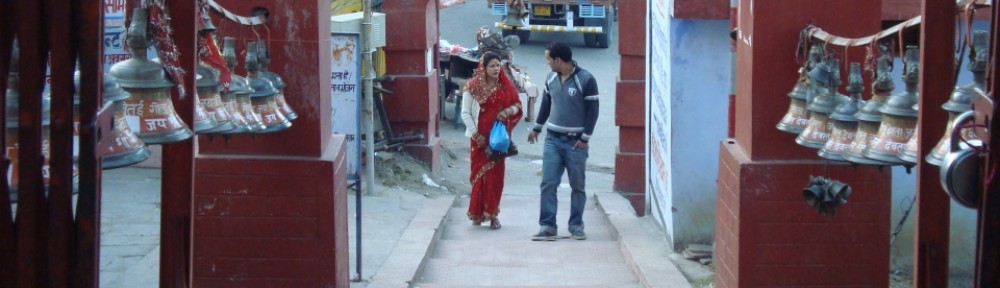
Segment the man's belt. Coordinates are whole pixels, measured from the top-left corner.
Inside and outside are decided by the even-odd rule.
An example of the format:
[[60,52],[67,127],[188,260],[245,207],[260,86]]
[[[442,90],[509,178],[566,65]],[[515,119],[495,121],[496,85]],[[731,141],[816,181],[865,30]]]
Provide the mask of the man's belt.
[[577,132],[558,132],[551,130],[547,130],[548,135],[552,137],[558,138],[565,141],[575,140],[579,140],[581,135],[581,133]]

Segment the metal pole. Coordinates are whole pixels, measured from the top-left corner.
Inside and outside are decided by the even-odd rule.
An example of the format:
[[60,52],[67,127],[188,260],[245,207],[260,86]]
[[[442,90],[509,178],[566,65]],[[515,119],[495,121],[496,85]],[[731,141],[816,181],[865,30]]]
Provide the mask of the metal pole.
[[364,145],[365,165],[366,173],[368,177],[365,178],[366,185],[362,185],[359,180],[358,194],[356,198],[357,203],[356,212],[357,218],[356,271],[356,279],[360,280],[362,276],[361,271],[362,264],[361,259],[361,209],[362,187],[366,189],[366,194],[371,195],[373,191],[374,185],[375,170],[373,121],[374,121],[373,104],[373,84],[374,74],[372,56],[373,47],[371,42],[372,24],[372,13],[371,0],[363,0],[363,19],[361,36],[363,57],[362,61],[362,77],[364,92],[363,99],[362,128],[364,129],[365,141]]

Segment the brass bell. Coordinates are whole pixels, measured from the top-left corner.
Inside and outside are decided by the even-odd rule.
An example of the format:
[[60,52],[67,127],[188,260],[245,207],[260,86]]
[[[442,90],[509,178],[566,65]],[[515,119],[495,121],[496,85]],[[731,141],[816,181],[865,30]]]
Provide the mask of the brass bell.
[[882,165],[889,165],[889,163],[871,159],[864,157],[863,153],[867,147],[876,138],[882,119],[882,114],[879,110],[895,88],[895,85],[891,78],[891,70],[890,66],[893,60],[888,51],[888,47],[884,46],[879,46],[882,51],[876,65],[876,75],[873,85],[873,94],[870,100],[864,102],[860,110],[856,115],[858,119],[858,128],[854,140],[843,155],[844,159],[857,164]]
[[195,96],[200,100],[195,102],[196,105],[194,121],[195,133],[200,134],[213,132],[218,128],[219,124],[208,112],[201,101],[202,97],[198,94],[197,85],[199,81],[202,81],[203,76],[200,74],[196,74],[196,87]]
[[839,161],[844,161],[843,155],[854,139],[858,128],[858,119],[856,115],[860,107],[860,96],[864,89],[860,63],[855,62],[850,64],[848,80],[848,85],[845,90],[851,94],[851,98],[848,102],[840,104],[830,116],[834,123],[834,127],[829,140],[818,153],[819,156],[827,159]]
[[[919,126],[915,126],[913,134],[907,142],[904,148],[900,153],[898,157],[900,160],[905,162],[909,165],[913,165],[917,163],[919,158],[918,154],[919,144],[918,146],[919,139],[919,135],[920,131]],[[913,106],[914,110],[919,111],[919,103]]]
[[[233,73],[233,80],[230,84],[229,90],[234,93],[232,94],[235,107],[247,122],[243,129],[230,130],[225,134],[234,133],[257,132],[267,128],[257,112],[253,112],[253,106],[250,102],[250,93],[254,92],[250,86],[250,82],[245,78]],[[236,40],[231,37],[223,38],[222,54],[222,58],[226,61],[226,65],[230,71],[235,71],[236,63]]]
[[257,43],[249,43],[248,48],[247,59],[245,65],[248,72],[247,80],[254,91],[250,94],[250,98],[254,111],[260,115],[266,128],[260,133],[267,133],[279,131],[289,128],[292,125],[279,109],[275,97],[279,91],[274,87],[272,82],[259,74],[260,64],[258,61],[257,48]]
[[[18,62],[19,55],[15,39],[14,50],[8,76],[8,87],[6,91],[6,131],[5,146],[9,163],[7,177],[8,188],[10,192],[9,199],[13,202],[17,202],[18,185],[20,168],[19,161],[19,101],[20,97],[18,87],[19,83]],[[50,94],[46,92],[42,96],[41,101],[42,111],[42,137],[41,150],[43,158],[42,169],[42,180],[47,190],[50,181],[49,164],[51,157],[50,152],[51,100]],[[76,165],[72,165],[72,172],[73,192],[76,193],[79,176]]]
[[834,126],[829,116],[838,104],[848,102],[849,98],[837,92],[837,88],[840,84],[839,71],[839,60],[830,56],[827,60],[819,64],[811,71],[808,74],[812,83],[818,87],[817,94],[809,103],[808,109],[810,112],[809,122],[807,126],[799,135],[795,140],[799,145],[817,149],[822,148],[829,139]]
[[883,114],[883,118],[877,136],[867,147],[863,155],[868,158],[885,162],[895,165],[900,165],[905,163],[898,158],[915,131],[918,112],[912,107],[918,102],[917,87],[920,67],[919,62],[919,49],[912,45],[907,47],[905,58],[905,67],[902,79],[906,86],[906,92],[892,95],[880,109]]
[[[97,154],[102,157],[102,169],[113,169],[137,164],[148,159],[151,154],[147,146],[135,134],[126,123],[124,109],[124,102],[130,95],[121,88],[114,77],[105,74],[103,84],[103,99],[105,103],[111,103],[114,113],[111,139],[115,139],[107,146],[99,148]],[[78,134],[80,122],[79,115],[80,96],[77,92],[74,96],[74,155],[79,155],[78,149],[79,145]],[[75,83],[79,88],[80,75],[78,70],[75,76]]]
[[525,19],[528,15],[528,13],[523,0],[509,0],[507,4],[507,14],[502,21],[503,25],[515,27],[525,27],[529,26],[525,21]]
[[[956,126],[955,119],[964,112],[971,110],[973,90],[977,88],[985,90],[986,65],[989,58],[989,36],[987,31],[975,31],[973,35],[973,46],[969,56],[970,60],[968,68],[973,74],[973,78],[974,82],[962,87],[957,87],[947,102],[942,105],[943,109],[949,112],[948,122],[945,127],[952,127]],[[941,139],[931,152],[924,159],[929,163],[936,166],[940,166],[944,158],[951,150],[950,144],[952,129],[947,129]],[[982,140],[975,133],[975,129],[967,128],[961,130],[961,138],[971,142],[978,142]]]
[[232,118],[230,114],[223,105],[222,99],[219,92],[219,84],[218,71],[200,62],[197,66],[197,72],[201,78],[197,80],[196,85],[197,92],[201,106],[205,108],[208,118],[216,123],[216,127],[212,129],[205,131],[205,133],[219,133],[235,129],[236,125],[232,122]]
[[802,132],[808,124],[809,120],[809,112],[807,108],[807,95],[810,91],[810,81],[806,73],[820,63],[823,57],[823,49],[815,45],[810,48],[809,59],[799,70],[799,78],[792,90],[787,94],[791,99],[789,109],[776,126],[779,130],[791,133],[798,134]]
[[[250,132],[256,129],[258,125],[251,125],[248,116],[244,114],[241,106],[237,100],[237,95],[242,94],[247,98],[250,92],[245,79],[233,73],[231,76],[231,81],[228,87],[219,86],[220,95],[223,107],[231,117],[231,121],[237,128],[230,130],[221,133],[227,134],[242,133]],[[235,41],[233,37],[225,37],[222,52],[223,60],[230,71],[235,72],[234,68],[236,63],[235,46]]]
[[258,58],[260,65],[260,69],[259,74],[266,79],[271,80],[275,88],[279,90],[275,96],[276,102],[280,110],[289,121],[297,119],[297,114],[286,101],[284,89],[287,85],[278,74],[270,71],[268,69],[270,62],[270,56],[269,51],[264,42],[258,42]]
[[158,144],[176,142],[190,138],[194,134],[176,113],[173,106],[170,89],[175,84],[168,79],[162,66],[158,63],[147,59],[145,50],[150,46],[151,42],[147,35],[148,14],[144,8],[137,8],[133,10],[131,23],[128,29],[128,35],[127,42],[132,58],[115,64],[111,68],[109,74],[117,79],[120,86],[131,95],[124,103],[125,118],[131,129],[144,142],[148,144]]

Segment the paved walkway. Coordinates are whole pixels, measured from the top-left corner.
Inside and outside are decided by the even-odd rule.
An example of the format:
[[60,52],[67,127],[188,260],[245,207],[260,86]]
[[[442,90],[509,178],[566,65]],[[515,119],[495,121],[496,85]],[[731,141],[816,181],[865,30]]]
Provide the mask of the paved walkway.
[[[500,218],[503,228],[490,231],[488,223],[474,227],[465,215],[470,198],[463,196],[455,199],[446,211],[426,211],[418,213],[383,266],[373,277],[366,287],[640,287],[690,287],[689,283],[668,258],[670,251],[661,233],[642,222],[650,219],[638,218],[626,200],[611,191],[613,174],[588,172],[588,199],[584,217],[588,240],[560,239],[556,241],[532,241],[530,236],[538,232],[539,182],[540,161],[514,157],[508,160],[505,192],[502,199]],[[558,217],[561,236],[568,236],[566,229],[569,206],[569,188],[565,177],[559,191],[560,202]],[[438,204],[429,206],[438,207],[444,205],[435,199]],[[425,241],[426,245],[412,243]]]

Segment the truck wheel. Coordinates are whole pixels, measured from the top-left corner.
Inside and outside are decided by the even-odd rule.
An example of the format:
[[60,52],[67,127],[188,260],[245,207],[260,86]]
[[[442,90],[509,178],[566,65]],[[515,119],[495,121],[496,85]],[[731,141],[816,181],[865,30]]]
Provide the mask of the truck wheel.
[[613,41],[613,27],[612,23],[614,22],[607,18],[604,22],[603,28],[604,34],[596,34],[596,43],[597,41],[596,47],[601,48],[606,48],[610,47],[610,42]]
[[585,46],[588,47],[597,47],[597,38],[598,34],[594,33],[585,33],[583,34]]
[[584,23],[587,26],[601,26],[604,33],[584,33],[584,42],[587,47],[608,48],[610,45],[610,41],[613,41],[612,28],[611,30],[613,20],[609,18],[604,18],[602,19],[585,19]]
[[502,36],[516,35],[519,39],[521,44],[525,43],[529,40],[530,36],[530,30],[526,30],[520,29],[514,30],[503,29],[501,32]]

